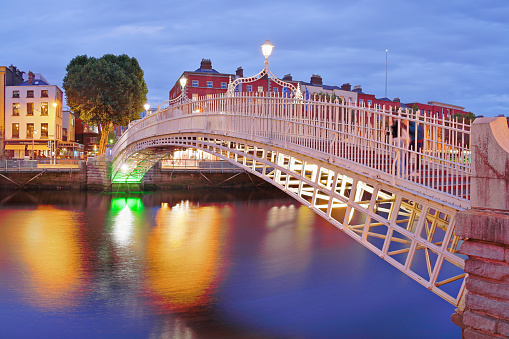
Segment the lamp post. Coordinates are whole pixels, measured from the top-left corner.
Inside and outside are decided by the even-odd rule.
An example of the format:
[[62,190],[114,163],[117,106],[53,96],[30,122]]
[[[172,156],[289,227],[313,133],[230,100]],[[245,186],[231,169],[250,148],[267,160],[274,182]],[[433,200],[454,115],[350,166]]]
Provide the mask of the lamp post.
[[148,116],[149,112],[148,111],[150,107],[151,106],[147,103],[145,103],[144,106],[146,112],[146,116]]
[[187,79],[184,75],[183,77],[181,77],[179,81],[181,86],[181,96],[185,96],[186,94],[185,92],[187,83]]
[[385,78],[385,98],[387,98],[387,55],[388,51],[386,48],[386,63]]
[[238,78],[233,81],[230,80],[228,87],[227,94],[229,97],[233,96],[238,85],[255,81],[260,79],[267,74],[269,81],[271,79],[277,84],[284,88],[286,87],[292,91],[296,99],[303,99],[302,93],[300,89],[300,84],[297,84],[297,87],[290,83],[284,81],[280,79],[273,75],[269,68],[269,63],[268,59],[272,52],[274,46],[268,39],[261,47],[262,53],[265,58],[264,69],[254,76],[246,78]]
[[32,153],[31,157],[33,161],[34,155],[34,137],[36,132],[37,134],[38,130],[33,130],[32,135]]

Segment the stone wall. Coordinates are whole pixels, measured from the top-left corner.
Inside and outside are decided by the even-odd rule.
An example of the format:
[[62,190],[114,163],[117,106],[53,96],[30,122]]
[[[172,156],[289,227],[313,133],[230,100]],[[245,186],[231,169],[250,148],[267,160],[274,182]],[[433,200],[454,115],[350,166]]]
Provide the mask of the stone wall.
[[34,172],[9,172],[0,174],[0,190],[16,190],[20,189],[25,190],[82,190],[86,189],[87,180],[86,171],[86,167],[83,165],[81,171],[67,172],[63,171],[59,172],[54,171]]
[[90,190],[101,190],[99,191],[107,190],[111,187],[110,182],[110,173],[111,159],[105,154],[91,158],[88,158],[87,163],[87,189]]
[[465,281],[467,291],[462,309],[457,309],[451,320],[463,328],[463,338],[509,338],[509,146],[509,132],[505,118],[477,118],[472,126],[472,156],[471,209],[457,214],[455,233],[465,239],[459,251],[469,257],[465,263],[465,272],[468,274]]

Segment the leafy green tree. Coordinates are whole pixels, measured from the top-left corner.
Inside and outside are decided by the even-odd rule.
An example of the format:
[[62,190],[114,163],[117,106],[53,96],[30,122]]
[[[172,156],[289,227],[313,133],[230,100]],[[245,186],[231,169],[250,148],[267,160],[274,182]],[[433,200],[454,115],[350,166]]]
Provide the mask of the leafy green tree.
[[124,54],[118,56],[107,54],[100,58],[89,57],[85,55],[77,56],[70,61],[66,68],[67,72],[63,80],[63,87],[66,93],[68,105],[86,124],[98,126],[101,137],[98,153],[101,154],[105,152],[109,134],[114,125],[121,126],[127,126],[130,121],[139,118],[139,114],[143,111],[143,105],[146,101],[147,87],[143,77],[144,73],[137,60]]

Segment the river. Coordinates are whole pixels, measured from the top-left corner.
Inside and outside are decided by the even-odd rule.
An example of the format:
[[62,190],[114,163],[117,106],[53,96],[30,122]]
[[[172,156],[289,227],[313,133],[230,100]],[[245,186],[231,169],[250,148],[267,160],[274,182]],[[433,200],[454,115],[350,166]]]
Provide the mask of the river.
[[101,193],[59,191],[51,192],[0,192],[0,338],[342,338],[461,338],[461,330],[449,320],[455,307],[400,272],[304,206],[277,190],[196,190],[173,192]]

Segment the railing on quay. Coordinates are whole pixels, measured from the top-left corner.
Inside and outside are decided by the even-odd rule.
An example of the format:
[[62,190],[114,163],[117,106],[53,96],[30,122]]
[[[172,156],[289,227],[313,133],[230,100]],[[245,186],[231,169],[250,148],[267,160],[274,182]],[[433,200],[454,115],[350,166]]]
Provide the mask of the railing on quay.
[[41,172],[45,171],[58,172],[71,172],[81,171],[83,165],[85,167],[85,161],[77,159],[9,159],[4,160],[0,160],[0,172],[4,173],[9,172]]
[[[374,107],[323,100],[305,100],[273,95],[243,93],[233,97],[218,95],[190,102],[175,104],[144,118],[130,123],[128,129],[112,150],[115,157],[130,143],[150,137],[167,135],[173,132],[201,132],[227,135],[279,146],[316,157],[323,160],[348,166],[352,169],[390,180],[396,184],[423,187],[468,203],[470,196],[470,125],[464,121],[452,120],[424,115],[419,111]],[[422,149],[408,148],[408,140],[392,136],[392,125],[400,137],[407,124],[424,131]]]

